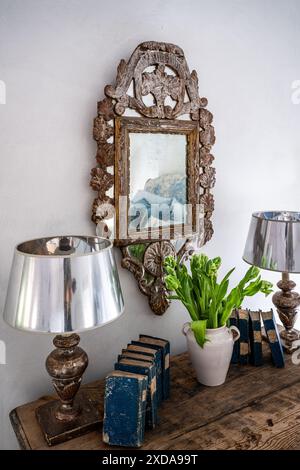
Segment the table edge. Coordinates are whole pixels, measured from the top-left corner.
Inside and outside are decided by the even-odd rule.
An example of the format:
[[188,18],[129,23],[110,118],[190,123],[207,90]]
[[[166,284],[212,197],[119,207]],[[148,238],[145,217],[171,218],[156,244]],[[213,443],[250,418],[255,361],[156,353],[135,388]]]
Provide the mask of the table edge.
[[19,445],[21,450],[31,450],[31,448],[28,441],[20,420],[18,415],[17,408],[14,408],[9,414],[10,421],[16,436]]

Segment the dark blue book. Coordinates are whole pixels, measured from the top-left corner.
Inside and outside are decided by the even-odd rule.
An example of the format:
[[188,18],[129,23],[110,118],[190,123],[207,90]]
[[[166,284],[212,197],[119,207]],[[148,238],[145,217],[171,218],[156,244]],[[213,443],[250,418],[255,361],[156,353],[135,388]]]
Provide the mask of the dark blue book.
[[[240,339],[239,339],[234,342],[232,357],[231,360],[232,365],[233,364],[237,364],[239,363],[240,349]],[[238,311],[235,309],[234,309],[229,319],[229,326],[234,326],[238,328],[239,329]]]
[[239,309],[238,312],[238,316],[240,335],[240,350],[239,363],[242,364],[246,364],[248,363],[249,355],[249,315],[247,310],[243,309]]
[[170,398],[170,342],[162,338],[152,337],[154,336],[144,335],[139,335],[139,340],[144,343],[148,346],[157,349],[161,349],[162,353],[162,389],[163,397],[162,395],[163,400]]
[[132,343],[127,345],[127,350],[134,352],[138,354],[148,355],[152,357],[154,361],[156,367],[157,379],[157,402],[159,407],[162,402],[162,353],[160,349],[158,350],[151,348],[147,345],[138,341],[132,341]]
[[274,365],[279,368],[283,368],[285,364],[283,351],[278,331],[276,323],[273,312],[272,310],[265,312],[261,312],[261,315],[263,322],[269,345],[271,350],[272,358]]
[[146,400],[148,381],[147,376],[120,371],[114,371],[106,377],[105,387],[104,402],[103,437],[103,441],[110,445],[134,447],[140,447],[144,439],[146,404]]
[[249,311],[249,332],[250,350],[250,354],[249,361],[252,365],[256,366],[260,366],[263,364],[262,345],[261,323],[260,312],[258,311]]
[[115,364],[115,370],[121,370],[133,373],[146,375],[148,378],[147,401],[146,414],[146,425],[148,429],[154,429],[157,424],[158,420],[157,390],[156,387],[156,369],[155,365],[149,362],[141,361],[134,360],[129,358],[124,358]]

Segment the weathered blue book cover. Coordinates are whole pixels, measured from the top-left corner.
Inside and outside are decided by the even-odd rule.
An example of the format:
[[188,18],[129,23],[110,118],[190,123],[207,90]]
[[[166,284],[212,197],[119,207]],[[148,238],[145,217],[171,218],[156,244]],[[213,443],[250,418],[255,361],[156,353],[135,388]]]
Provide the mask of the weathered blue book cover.
[[[240,339],[239,339],[234,342],[234,343],[232,356],[231,361],[232,364],[236,364],[239,363],[240,349]],[[229,319],[229,326],[234,326],[238,328],[239,329],[238,311],[235,309],[234,309]]]
[[103,441],[110,445],[134,447],[139,447],[142,445],[144,438],[146,403],[147,389],[148,380],[148,376],[119,371],[114,371],[106,377],[105,387],[104,402],[103,437]]
[[149,355],[154,358],[156,368],[157,378],[157,401],[159,407],[163,399],[162,398],[162,353],[160,349],[158,350],[149,347],[149,345],[145,346],[145,344],[138,341],[132,341],[132,343],[127,345],[127,350],[135,352],[135,353]]
[[250,356],[249,360],[252,365],[256,366],[260,366],[263,364],[262,345],[261,323],[260,312],[258,311],[249,311],[249,329],[250,351]]
[[265,329],[269,345],[271,350],[272,358],[274,365],[279,368],[283,368],[285,364],[283,351],[276,323],[274,316],[273,310],[265,312],[261,312],[261,315]]
[[239,327],[240,333],[240,353],[239,360],[240,364],[246,364],[248,363],[249,355],[249,315],[247,310],[243,309],[239,309],[238,312]]
[[150,429],[154,429],[157,424],[158,420],[157,390],[156,383],[156,369],[155,365],[149,362],[133,360],[134,359],[124,358],[115,364],[115,370],[121,370],[134,373],[147,375],[148,379],[147,403],[146,414],[146,426]]
[[170,342],[162,338],[152,337],[154,336],[144,335],[139,335],[139,340],[150,346],[153,346],[158,348],[162,348],[162,378],[163,400],[168,399],[170,395]]

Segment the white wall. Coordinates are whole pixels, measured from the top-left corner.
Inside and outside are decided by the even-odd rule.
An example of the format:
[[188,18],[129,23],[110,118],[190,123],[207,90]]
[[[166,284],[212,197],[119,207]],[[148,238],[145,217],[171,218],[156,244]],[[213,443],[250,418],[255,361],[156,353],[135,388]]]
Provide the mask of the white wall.
[[[269,208],[299,210],[300,132],[300,105],[291,104],[291,83],[300,78],[299,46],[300,42],[300,2],[296,0],[183,0],[109,0],[0,0],[0,79],[7,85],[6,105],[0,103],[0,308],[2,312],[13,250],[16,243],[29,238],[62,233],[93,233],[94,228],[90,221],[90,207],[94,195],[89,188],[89,172],[93,165],[96,146],[91,136],[92,121],[96,113],[96,102],[103,97],[103,87],[114,80],[119,59],[128,57],[139,43],[146,40],[174,42],[183,48],[190,66],[198,71],[201,95],[209,99],[209,108],[214,114],[217,139],[214,151],[216,157],[217,181],[215,190],[216,206],[214,217],[215,236],[205,249],[208,255],[222,255],[225,270],[236,265],[235,279],[247,268],[241,258],[251,212]],[[126,314],[119,321],[98,330],[82,334],[82,344],[90,356],[90,366],[85,379],[94,379],[109,371],[120,348],[141,332],[157,334],[170,339],[173,353],[180,352],[186,347],[179,328],[188,317],[181,306],[175,303],[162,318],[153,316],[130,273],[121,268],[120,273],[126,304]],[[0,320],[0,339],[7,343],[7,365],[0,365],[0,449],[16,448],[17,444],[8,419],[9,410],[51,391],[51,385],[44,368],[45,357],[52,348],[50,337],[14,331]],[[258,297],[248,302],[248,306],[271,307],[271,300]],[[278,276],[265,273],[268,279],[275,281]]]

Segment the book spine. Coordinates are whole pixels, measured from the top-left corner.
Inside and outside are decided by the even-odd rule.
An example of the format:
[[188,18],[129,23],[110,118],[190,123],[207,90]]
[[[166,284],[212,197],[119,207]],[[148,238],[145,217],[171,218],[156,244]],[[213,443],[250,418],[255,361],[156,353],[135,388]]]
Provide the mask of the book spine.
[[117,377],[111,376],[106,379],[104,402],[103,439],[104,442],[111,445],[134,447],[140,447],[144,439],[146,401],[147,382],[147,378],[141,379],[122,377]]
[[139,365],[135,366],[130,364],[116,363],[115,366],[115,370],[121,370],[127,372],[129,372],[146,375],[148,379],[147,386],[147,396],[146,419],[146,425],[148,429],[154,429],[158,422],[158,411],[157,398],[156,369],[155,365],[149,365],[149,367],[144,367]]
[[147,338],[153,340],[157,340],[166,344],[163,346],[155,345],[155,343],[152,343],[153,347],[161,347],[162,355],[162,399],[164,400],[170,398],[170,342],[163,338],[156,337],[142,334],[139,335],[139,339],[142,343],[145,339],[145,344],[151,345],[151,343],[147,342]]
[[[240,339],[239,339],[234,342],[232,357],[231,360],[232,365],[233,364],[237,364],[239,363],[240,349]],[[237,311],[234,311],[229,319],[229,325],[232,326],[239,328],[239,323],[237,313]]]
[[248,314],[247,310],[239,310],[238,312],[238,316],[240,335],[240,350],[239,363],[244,365],[248,363],[249,349],[249,321]]
[[157,379],[156,366],[152,364],[151,368],[150,377],[150,383],[149,392],[148,392],[150,396],[149,411],[149,416],[147,421],[146,426],[149,429],[154,429],[158,423],[159,422],[158,411],[157,387]]
[[260,366],[263,364],[262,345],[261,325],[260,318],[260,314],[257,312],[250,312],[249,317],[249,330],[250,350],[250,354],[249,361],[252,365],[256,366]]
[[[157,398],[158,406],[160,406],[162,402],[163,398],[163,391],[162,370],[162,353],[161,349],[157,349],[152,345],[138,341],[132,341],[131,344],[136,345],[138,345],[149,348],[149,349],[153,349],[155,353],[155,363],[157,375]],[[141,354],[146,354],[142,352],[141,352]]]
[[279,368],[285,367],[284,356],[280,339],[273,313],[271,313],[267,318],[263,316],[267,313],[262,311],[262,317],[268,340],[269,345],[271,350],[272,358],[274,365]]
[[170,343],[168,342],[165,347],[164,350],[164,356],[163,361],[164,365],[163,374],[163,399],[165,400],[169,398],[170,396]]

